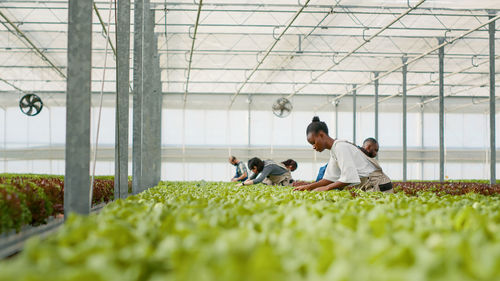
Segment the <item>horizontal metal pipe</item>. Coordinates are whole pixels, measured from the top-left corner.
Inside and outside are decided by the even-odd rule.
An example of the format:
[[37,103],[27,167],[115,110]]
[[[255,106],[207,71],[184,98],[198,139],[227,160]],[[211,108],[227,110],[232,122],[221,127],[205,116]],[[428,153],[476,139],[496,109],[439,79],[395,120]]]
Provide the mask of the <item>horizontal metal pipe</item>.
[[[227,68],[205,67],[192,67],[191,70],[204,71],[250,71],[250,68]],[[22,69],[46,69],[51,67],[45,66],[35,65],[31,66],[27,65],[0,65],[0,69],[4,68],[7,69],[13,69],[17,68]],[[274,71],[279,70],[283,72],[319,72],[315,69],[285,69],[263,68],[259,71]],[[328,71],[331,73],[372,73],[373,71],[366,70],[346,69],[339,69]],[[435,72],[428,70],[414,70],[412,71],[408,71],[408,73],[417,74],[430,74]],[[160,69],[163,71],[185,71],[186,68],[175,67],[167,68],[164,67]],[[487,72],[463,72],[459,74],[468,75],[483,75],[490,74]],[[98,70],[104,69],[102,66],[94,66],[93,69]],[[115,67],[106,67],[106,69],[111,70],[116,69]],[[65,66],[58,66],[62,69],[65,69]],[[9,79],[9,81],[17,81],[14,79]],[[453,72],[444,72],[450,74]],[[500,72],[495,73],[500,75]],[[399,73],[396,71],[392,73]]]
[[[304,84],[307,82],[287,81],[275,81],[271,82],[261,81],[252,81],[247,84],[262,85],[297,85]],[[0,77],[0,81],[9,82],[32,82],[61,83],[65,83],[65,80],[45,80],[37,79],[39,80],[31,79],[1,79]],[[344,82],[318,82],[314,85],[336,85],[338,86],[349,85],[348,83]],[[478,85],[472,84],[455,84],[445,84],[446,87],[475,87]],[[163,84],[183,84],[186,82],[183,80],[172,80],[168,81],[162,81]],[[117,81],[113,79],[108,79],[104,80],[100,79],[94,79],[91,81],[96,83],[104,81],[106,83],[114,83]],[[200,81],[190,80],[190,84],[213,84],[213,81]],[[244,81],[217,81],[217,84],[239,84]],[[380,86],[390,87],[388,86],[397,87],[401,86],[400,83],[381,83]],[[430,84],[425,86],[433,87],[437,87],[439,84]],[[410,85],[419,86],[419,84],[415,84],[407,83]],[[465,91],[463,90],[459,90],[458,92]]]
[[[234,94],[234,92],[216,92],[218,93],[210,92],[192,92],[189,94],[195,95],[218,96],[226,96]],[[283,92],[270,93],[272,92],[263,92],[257,93],[243,92],[242,95],[250,94],[253,96],[282,96],[287,94]],[[331,97],[330,94],[304,93],[300,93],[296,96],[307,97]],[[37,94],[44,95],[62,95],[67,93],[64,91],[36,91]],[[453,96],[449,98],[464,99],[468,99],[475,98],[479,99],[488,98],[488,96],[471,96]],[[185,92],[173,91],[163,91],[161,95],[183,95]],[[18,94],[18,92],[10,90],[0,90],[0,93],[5,94]],[[363,94],[357,94],[357,98],[367,97],[372,99],[373,95]],[[408,95],[408,98],[415,98],[420,99],[422,95]],[[383,94],[379,94],[380,97],[385,97],[390,95],[388,92]],[[115,92],[104,92],[105,95],[115,95]],[[99,95],[100,91],[95,91],[91,93],[94,95]]]
[[[215,31],[213,32],[198,32],[198,35],[220,35],[243,36],[241,35],[250,36],[271,36],[274,34],[267,32],[243,32],[239,33],[233,32]],[[436,36],[426,35],[419,36],[394,34],[395,35],[379,35],[378,38],[391,38],[414,39],[435,39]],[[319,33],[315,34],[311,34],[308,36],[315,37],[342,37],[363,38],[363,34],[324,34]],[[29,33],[52,33],[67,34],[67,29],[55,30],[33,29],[24,29],[24,32]],[[468,40],[488,40],[488,37],[481,37],[478,36],[474,37],[467,37]],[[168,32],[169,36],[172,35],[188,35],[190,32]],[[296,33],[288,33],[287,36],[298,36],[303,34],[294,32]],[[165,32],[156,32],[155,35],[159,35],[161,37],[165,37]],[[101,34],[101,31],[93,31],[94,34]],[[0,30],[0,33],[9,32],[6,30]]]
[[[204,6],[211,7],[228,7],[232,6],[237,7],[255,7],[259,9],[267,7],[286,7],[295,8],[301,6],[300,4],[292,2],[294,4],[281,4],[270,2],[269,1],[264,3],[260,2],[249,2],[245,3],[239,2],[221,2],[205,3]],[[355,9],[371,9],[378,8],[391,10],[396,9],[405,10],[409,7],[407,5],[397,6],[393,6],[385,5],[380,7],[367,5],[361,5],[346,4],[339,6],[340,8]],[[422,7],[421,10],[433,11],[459,11],[468,12],[473,11],[480,12],[484,12],[485,8],[464,8],[442,7],[437,7],[431,6],[429,7]],[[44,7],[38,4],[54,4],[67,5],[67,1],[45,0],[9,0],[9,3],[37,4],[40,7]],[[168,2],[167,6],[190,6],[197,5],[195,2]],[[311,8],[329,8],[333,5],[323,4],[317,4],[308,6]],[[151,3],[151,7],[159,7],[156,9],[160,9],[164,7],[164,3],[160,1]],[[103,1],[94,1],[100,5],[109,5],[109,2]],[[496,11],[500,11],[500,9],[490,9],[488,10]]]
[[[406,7],[391,7],[377,10],[372,6],[351,6],[339,5],[339,9],[350,9],[349,11],[337,10],[334,12],[337,14],[357,14],[380,15],[397,15],[400,13],[388,11],[394,9],[401,9]],[[249,13],[294,13],[297,11],[289,9],[287,10],[271,9],[239,9],[231,8],[227,9],[213,8],[209,8],[204,11],[211,12],[226,12]],[[488,17],[488,14],[480,13],[470,13],[474,10],[465,10],[461,9],[451,10],[452,11],[461,11],[468,12],[467,14],[463,13],[435,13],[435,11],[442,10],[439,8],[432,8],[432,14],[426,13],[412,13],[413,16],[430,16],[453,17],[473,16],[474,17]],[[67,7],[63,6],[58,6],[38,5],[36,6],[3,6],[1,7],[7,9],[26,10],[67,10]],[[196,11],[194,8],[168,8],[168,12],[191,12]],[[165,11],[164,3],[156,3],[157,7],[153,8],[154,10],[161,11]],[[308,11],[304,11],[304,13],[316,14],[326,12],[321,10],[312,10]],[[191,3],[177,4],[168,3],[168,6],[178,6],[191,5]],[[330,9],[325,5],[323,6],[310,6],[317,9]],[[230,4],[226,5],[217,4],[216,7],[225,6],[235,6]],[[107,10],[107,7],[102,6],[99,10]],[[364,9],[369,9],[367,10],[353,10],[353,8]],[[106,2],[94,2],[104,5]],[[284,8],[290,7],[290,5],[285,6],[283,5]],[[9,1],[9,3],[16,2],[18,1]],[[50,4],[54,4],[54,2],[47,2]],[[24,5],[27,2],[21,1]],[[479,8],[477,12],[481,11]]]
[[[283,25],[261,24],[249,24],[245,25],[237,24],[208,23],[206,24],[201,24],[198,26],[205,27],[221,27],[225,28],[227,27],[250,28],[254,29],[257,28],[283,28],[287,26]],[[437,28],[419,27],[392,27],[387,29],[391,30],[412,31],[418,31],[461,32],[467,31],[467,29],[461,28],[444,28],[435,27]],[[341,29],[339,30],[354,29],[362,31],[367,28],[373,30],[380,29],[384,27],[376,26],[349,26],[331,25],[326,26],[322,26],[321,29]],[[69,23],[62,21],[63,22],[56,21],[52,22],[46,21],[43,22],[39,21],[15,21],[14,24],[19,25],[58,25],[65,26]],[[174,23],[168,24],[167,25],[171,27],[175,26],[182,27],[189,27],[193,25],[190,23]],[[314,28],[314,25],[294,25],[293,28]],[[155,26],[165,26],[164,22],[157,22]],[[488,32],[488,30],[479,30],[477,31]],[[100,25],[100,23],[92,23],[95,25]],[[109,25],[114,26],[113,21]],[[495,30],[500,31],[500,28]]]
[[[260,50],[242,50],[204,49],[195,50],[197,55],[229,55],[233,54],[254,56],[263,52]],[[402,53],[396,52],[358,52],[350,56],[352,57],[356,57],[380,59],[389,58],[397,58],[401,57]],[[305,50],[300,53],[300,57],[318,57],[332,59],[333,55],[332,51],[305,51]],[[478,58],[487,57],[489,56],[486,54],[464,53],[453,53],[448,55],[453,59],[458,59],[469,60],[473,56]],[[186,49],[165,49],[158,52],[163,55],[167,54],[172,55],[184,55],[190,50]],[[0,52],[3,48],[7,53],[15,53],[13,52],[21,53],[30,52],[30,48],[17,47],[13,49],[12,47],[0,46]],[[272,56],[284,56],[288,57],[293,54],[296,55],[295,50],[276,50],[269,55]],[[57,53],[59,52],[64,53],[67,51],[62,48],[44,48],[45,53]],[[94,48],[92,53],[104,53],[104,48]],[[410,56],[421,54],[419,53],[404,53]],[[335,52],[339,55],[344,54],[348,52]],[[428,57],[438,56],[433,54],[429,54]],[[373,70],[369,70],[369,72],[373,72]]]

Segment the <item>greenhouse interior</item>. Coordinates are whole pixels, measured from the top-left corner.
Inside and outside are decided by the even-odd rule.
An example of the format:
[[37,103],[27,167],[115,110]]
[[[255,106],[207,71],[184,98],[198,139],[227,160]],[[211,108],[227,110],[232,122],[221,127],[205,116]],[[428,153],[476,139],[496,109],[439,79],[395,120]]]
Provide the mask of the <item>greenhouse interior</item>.
[[500,128],[496,89],[500,50],[500,2],[496,0],[270,0],[93,0],[7,0],[0,3],[0,280],[429,280],[500,280],[500,189],[498,155]]

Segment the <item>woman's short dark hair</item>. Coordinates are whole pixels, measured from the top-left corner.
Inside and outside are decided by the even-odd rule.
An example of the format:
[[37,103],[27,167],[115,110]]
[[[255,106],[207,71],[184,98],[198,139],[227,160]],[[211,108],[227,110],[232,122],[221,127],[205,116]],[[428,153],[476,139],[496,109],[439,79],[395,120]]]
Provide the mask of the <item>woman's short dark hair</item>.
[[311,123],[308,126],[306,130],[306,135],[310,134],[308,133],[312,133],[316,134],[322,131],[326,134],[328,135],[328,128],[325,122],[320,121],[319,117],[318,116],[314,116]]
[[260,159],[256,157],[252,158],[248,161],[248,167],[251,171],[255,166],[260,174],[264,168],[264,162]]
[[292,168],[292,170],[296,170],[298,166],[297,162],[296,161],[292,159],[288,159],[288,160],[281,162],[286,166],[291,166]]

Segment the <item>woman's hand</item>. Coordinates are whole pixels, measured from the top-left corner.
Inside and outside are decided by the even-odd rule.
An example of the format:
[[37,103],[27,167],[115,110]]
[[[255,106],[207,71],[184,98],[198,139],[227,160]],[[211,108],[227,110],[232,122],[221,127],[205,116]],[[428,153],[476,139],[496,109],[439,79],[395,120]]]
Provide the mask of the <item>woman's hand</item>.
[[315,187],[310,187],[310,185],[303,185],[298,187],[297,187],[292,190],[297,191],[308,191],[313,189]]
[[331,189],[327,186],[321,186],[323,187],[319,187],[313,190],[314,191],[328,191]]

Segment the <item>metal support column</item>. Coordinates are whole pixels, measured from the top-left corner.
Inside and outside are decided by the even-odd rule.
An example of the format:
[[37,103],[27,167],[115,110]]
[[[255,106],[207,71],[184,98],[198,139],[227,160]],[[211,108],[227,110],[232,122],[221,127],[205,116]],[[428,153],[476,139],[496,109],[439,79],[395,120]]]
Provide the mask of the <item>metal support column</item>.
[[[495,124],[496,122],[495,117],[496,113],[495,100],[495,40],[495,21],[492,21],[489,25],[489,51],[490,81],[490,105],[489,109],[490,113],[490,184],[496,184],[496,142],[495,138],[496,130]],[[490,15],[490,19],[494,17],[494,15]]]
[[68,16],[69,20],[68,27],[67,97],[66,104],[66,139],[65,162],[65,182],[64,203],[65,219],[72,213],[89,214],[91,205],[90,182],[89,174],[90,170],[90,119],[91,91],[92,17],[92,1],[85,1],[69,0]]
[[114,199],[125,198],[128,196],[128,145],[129,123],[129,87],[130,31],[130,0],[118,1],[116,43],[117,41],[116,72],[117,79],[116,86],[117,90],[116,101],[115,145],[115,184]]
[[133,160],[132,167],[133,171],[132,188],[132,192],[134,195],[143,191],[142,178],[142,125],[143,79],[143,18],[144,0],[134,1],[134,51],[133,66],[134,70],[133,75],[133,83],[134,87],[133,94],[133,139],[132,156]]
[[[440,47],[439,50],[439,168],[440,174],[439,178],[440,182],[444,182],[444,168],[445,170],[444,163],[444,47]],[[444,43],[444,38],[439,38],[438,40],[439,44]]]
[[[154,71],[153,69],[154,77],[154,101],[153,106],[154,110],[153,115],[153,131],[154,139],[153,143],[154,151],[153,155],[154,173],[153,182],[156,186],[161,179],[161,167],[162,163],[161,154],[161,145],[162,117],[162,93],[161,74],[159,58],[158,49],[158,37],[156,34],[154,37],[153,44],[154,62],[153,60]],[[153,14],[155,10],[151,10]]]
[[374,80],[375,99],[374,103],[375,107],[375,113],[374,111],[375,119],[375,138],[378,142],[378,135],[379,129],[378,131],[379,119],[378,95],[379,93],[379,79],[377,79],[379,73],[378,72],[374,72],[375,82]]
[[338,138],[339,137],[339,133],[337,132],[339,132],[338,127],[339,124],[338,119],[338,112],[339,100],[336,100],[335,103],[335,138]]
[[153,32],[154,28],[154,22],[150,8],[150,0],[144,0],[143,13],[143,65],[142,69],[143,79],[142,122],[142,161],[142,186],[143,190],[147,189],[156,185],[154,177],[154,172],[156,168],[156,163],[154,163],[154,155],[155,151],[154,146],[154,114],[155,110],[153,109],[155,100],[154,95],[155,86],[153,75],[154,77],[154,59],[153,46],[154,36]]
[[356,144],[356,98],[357,90],[355,90],[357,86],[358,85],[354,84],[352,86],[354,90],[353,89],[352,95],[353,93],[353,143]]
[[407,58],[403,56],[402,61],[404,65],[402,69],[403,80],[402,87],[403,87],[402,92],[402,124],[402,130],[403,162],[403,182],[407,182],[407,64],[406,66]]
[[[420,112],[420,145],[421,151],[420,156],[421,154],[421,159],[424,159],[424,131],[425,133],[424,118],[425,104],[422,102],[426,99],[422,95],[421,99]],[[424,160],[421,160],[420,163],[421,170],[420,171],[420,179],[424,181]]]
[[[247,99],[248,105],[248,120],[247,137],[248,137],[247,141],[247,145],[249,149],[250,149],[251,143],[251,114],[252,96],[250,95],[249,94]],[[250,157],[250,150],[248,152]]]

